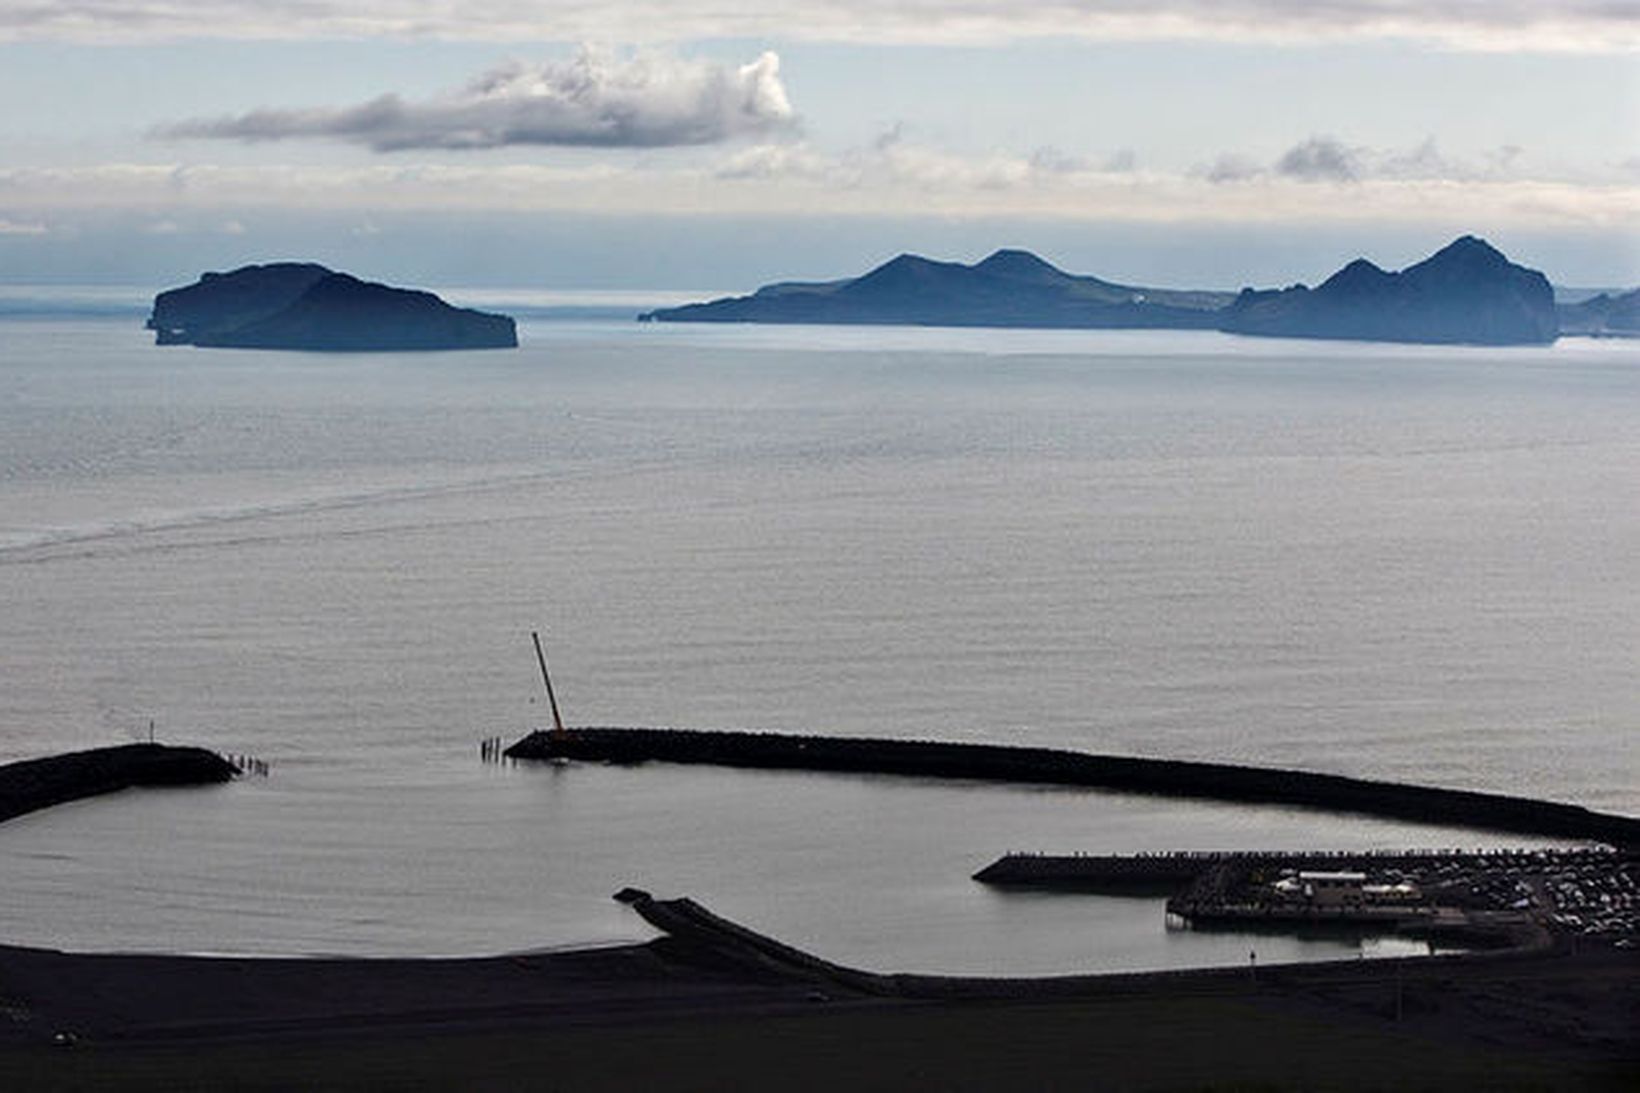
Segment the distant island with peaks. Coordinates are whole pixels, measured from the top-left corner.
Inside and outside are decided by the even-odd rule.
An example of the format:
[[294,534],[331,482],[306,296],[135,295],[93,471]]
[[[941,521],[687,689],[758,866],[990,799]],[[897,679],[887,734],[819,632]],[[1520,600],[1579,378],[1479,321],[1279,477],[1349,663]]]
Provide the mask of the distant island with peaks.
[[[1020,328],[1210,330],[1249,336],[1493,346],[1550,344],[1561,335],[1640,337],[1640,289],[1558,305],[1545,274],[1514,263],[1484,240],[1467,234],[1403,271],[1387,271],[1365,259],[1355,259],[1316,286],[1224,291],[1163,289],[1123,284],[1066,272],[1024,249],[1001,249],[973,265],[902,254],[858,277],[820,282],[778,282],[739,296],[644,312],[639,321],[796,324],[895,325]],[[432,293],[368,282],[314,263],[280,262],[202,274],[197,283],[159,293],[147,323],[161,345],[330,351],[410,351],[517,347],[516,323],[508,316],[452,306]]]
[[515,321],[507,316],[454,307],[432,293],[367,282],[317,264],[288,262],[246,266],[226,273],[206,272],[197,283],[158,294],[146,327],[155,331],[157,345],[332,351],[387,351],[510,348],[518,346]]
[[645,312],[639,321],[920,325],[1097,329],[1200,329],[1261,336],[1449,344],[1511,345],[1552,343],[1559,334],[1640,334],[1640,290],[1557,308],[1549,280],[1540,272],[1513,263],[1484,240],[1466,234],[1420,263],[1389,273],[1363,258],[1350,263],[1313,289],[1301,284],[1280,290],[1186,291],[1131,286],[1065,272],[1026,250],[1004,249],[971,266],[903,254],[859,277],[825,282],[784,282],[766,285],[752,294]]

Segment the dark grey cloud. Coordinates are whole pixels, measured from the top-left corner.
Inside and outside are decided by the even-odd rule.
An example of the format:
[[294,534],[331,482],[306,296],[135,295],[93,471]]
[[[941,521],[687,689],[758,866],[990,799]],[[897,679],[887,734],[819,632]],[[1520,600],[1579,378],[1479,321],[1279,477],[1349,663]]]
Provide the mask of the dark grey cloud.
[[381,152],[415,149],[482,149],[518,145],[653,147],[711,144],[791,128],[796,120],[779,75],[779,58],[772,51],[739,68],[648,52],[622,57],[585,48],[571,60],[533,65],[511,62],[484,73],[455,95],[414,103],[391,93],[358,105],[331,109],[261,109],[235,116],[187,120],[159,127],[152,134],[162,139],[228,139],[253,142],[308,138],[329,139],[364,145]]
[[1287,151],[1276,161],[1275,169],[1278,174],[1305,181],[1327,181],[1338,182],[1355,181],[1362,176],[1361,153],[1328,136],[1315,136],[1306,139]]
[[1329,135],[1313,135],[1295,144],[1267,165],[1242,155],[1227,152],[1208,165],[1196,168],[1194,175],[1214,183],[1232,183],[1272,177],[1314,183],[1352,183],[1373,180],[1430,181],[1504,181],[1518,176],[1517,165],[1526,152],[1518,145],[1505,145],[1482,152],[1474,159],[1455,158],[1444,153],[1432,136],[1406,149],[1379,149],[1346,143]]

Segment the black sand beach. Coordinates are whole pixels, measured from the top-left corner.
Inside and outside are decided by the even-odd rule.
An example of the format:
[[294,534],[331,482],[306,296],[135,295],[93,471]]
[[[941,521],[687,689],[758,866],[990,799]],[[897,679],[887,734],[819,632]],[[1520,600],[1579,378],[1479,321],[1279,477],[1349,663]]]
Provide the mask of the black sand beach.
[[[1440,960],[1265,970],[1101,977],[1068,997],[926,1001],[864,996],[722,963],[707,952],[666,939],[646,945],[586,952],[454,961],[255,961],[153,956],[86,956],[0,949],[6,1028],[0,1036],[0,1082],[17,1089],[337,1088],[756,1089],[1242,1088],[1375,1089],[1385,1088],[1623,1089],[1640,1077],[1633,1019],[1640,1004],[1640,962],[1633,954],[1591,953],[1512,960]],[[75,1043],[55,1046],[46,1030],[70,1024]]]

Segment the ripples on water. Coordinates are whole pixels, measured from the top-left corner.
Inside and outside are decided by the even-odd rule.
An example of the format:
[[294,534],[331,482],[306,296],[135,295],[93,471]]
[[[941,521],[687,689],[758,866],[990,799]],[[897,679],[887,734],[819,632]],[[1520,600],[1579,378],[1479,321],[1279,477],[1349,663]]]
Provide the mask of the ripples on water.
[[[1113,850],[1240,846],[1477,845],[1497,838],[1324,816],[1080,793],[668,768],[482,768],[478,739],[520,733],[542,718],[527,631],[544,626],[571,723],[737,727],[971,739],[1262,763],[1532,794],[1636,813],[1640,549],[1640,361],[1620,342],[1508,351],[1269,343],[1200,334],[684,328],[589,322],[528,324],[518,353],[330,356],[154,348],[128,320],[0,320],[0,752],[14,757],[133,738],[155,717],[162,736],[271,760],[274,775],[218,790],[86,802],[9,824],[0,843],[11,898],[0,911],[0,936],[43,943],[270,952],[475,952],[641,936],[643,928],[606,898],[625,883],[683,894],[829,956],[888,968],[1034,971],[1246,961],[1245,938],[1166,933],[1155,901],[1000,895],[966,876],[1006,849]],[[1355,950],[1261,937],[1260,959]]]

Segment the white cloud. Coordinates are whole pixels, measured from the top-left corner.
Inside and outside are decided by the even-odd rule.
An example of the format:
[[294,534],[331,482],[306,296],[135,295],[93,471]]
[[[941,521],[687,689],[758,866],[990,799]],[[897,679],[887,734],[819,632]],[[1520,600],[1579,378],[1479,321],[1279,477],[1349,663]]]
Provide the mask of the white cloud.
[[1072,0],[765,0],[755,6],[734,0],[483,0],[205,0],[0,0],[0,38],[120,41],[210,37],[292,39],[382,36],[484,40],[676,42],[712,38],[986,45],[1039,37],[1123,40],[1313,41],[1347,39],[1407,39],[1447,48],[1484,50],[1626,52],[1640,49],[1640,8],[1631,0]]
[[744,66],[731,67],[649,51],[623,57],[585,47],[571,60],[534,65],[512,62],[483,73],[458,92],[425,102],[407,102],[392,94],[343,109],[261,109],[233,117],[196,119],[163,126],[154,132],[161,138],[237,139],[248,143],[319,137],[365,145],[382,152],[417,149],[468,150],[520,145],[651,147],[709,144],[791,128],[795,116],[779,76],[779,56],[769,51]]
[[[1640,216],[1640,185],[1522,177],[1512,171],[1522,152],[1513,146],[1495,151],[1481,166],[1450,159],[1430,139],[1410,150],[1378,150],[1325,137],[1307,137],[1267,166],[1237,155],[1222,155],[1211,167],[1182,174],[1139,169],[1130,155],[1119,152],[1099,162],[1043,148],[1028,156],[993,153],[968,157],[920,144],[897,125],[865,147],[828,157],[804,144],[758,145],[731,156],[715,173],[735,202],[770,212],[877,211],[896,215],[1027,216],[1072,220],[1248,222],[1263,223],[1288,218],[1312,222],[1466,222],[1491,231],[1494,224],[1599,225],[1626,232]],[[1339,200],[1339,186],[1349,187],[1348,200]]]
[[867,191],[901,187],[935,191],[957,189],[1003,191],[1078,177],[1129,173],[1135,170],[1136,158],[1131,150],[1121,149],[1099,162],[1044,146],[1025,156],[994,152],[978,156],[963,156],[912,140],[903,124],[896,124],[873,139],[868,145],[830,156],[800,142],[754,145],[729,157],[715,169],[716,177],[726,180],[802,181],[840,190]]
[[0,192],[16,216],[50,222],[69,209],[126,211],[135,223],[236,219],[267,209],[356,212],[363,224],[393,212],[562,212],[591,215],[839,215],[1033,218],[1048,221],[1250,224],[1302,223],[1465,224],[1487,233],[1510,227],[1580,227],[1629,233],[1640,218],[1640,179],[1597,182],[1478,173],[1471,177],[1391,177],[1368,170],[1351,182],[1321,183],[1257,168],[1229,184],[1209,174],[1067,165],[1031,155],[997,153],[967,158],[901,136],[834,156],[800,143],[758,145],[723,153],[715,162],[668,165],[455,164],[335,166],[145,165],[0,170]]
[[0,217],[0,236],[36,236],[48,234],[48,229],[44,223],[33,221],[20,222]]
[[755,144],[730,155],[716,170],[717,176],[726,179],[780,179],[803,178],[838,182],[835,161],[800,143]]

